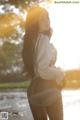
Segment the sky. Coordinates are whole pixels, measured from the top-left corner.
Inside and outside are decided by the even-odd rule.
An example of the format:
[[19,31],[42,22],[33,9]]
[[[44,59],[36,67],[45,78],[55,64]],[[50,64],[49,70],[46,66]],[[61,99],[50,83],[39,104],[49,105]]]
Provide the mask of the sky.
[[80,66],[80,3],[78,4],[54,4],[51,6],[49,10],[51,22],[51,26],[53,30],[53,34],[51,40],[52,43],[56,46],[58,55],[57,54],[57,59],[56,66],[59,66],[65,70],[70,69],[74,69],[78,68],[79,70]]

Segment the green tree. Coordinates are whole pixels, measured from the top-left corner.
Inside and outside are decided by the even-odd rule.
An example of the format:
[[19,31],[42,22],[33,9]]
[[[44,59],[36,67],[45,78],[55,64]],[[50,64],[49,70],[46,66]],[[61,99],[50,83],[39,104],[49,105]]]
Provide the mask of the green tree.
[[[15,19],[15,17],[12,14],[14,13],[16,15],[16,18],[18,15],[22,16],[23,19],[23,16],[24,16],[25,12],[27,12],[27,10],[29,7],[31,7],[30,3],[31,4],[31,2],[35,2],[36,1],[38,4],[39,0],[8,0],[6,1],[6,0],[0,0],[0,7],[1,7],[1,11],[0,11],[0,21],[2,17],[2,22],[3,22],[3,18],[5,18],[6,15],[6,18],[4,23],[6,24],[2,25],[2,28],[3,28],[3,32],[7,32],[6,34],[7,34],[8,36],[7,36],[3,34],[3,36],[0,36],[0,79],[2,78],[2,79],[5,78],[5,81],[7,79],[8,81],[9,79],[14,79],[15,80],[15,79],[17,80],[18,79],[20,80],[21,79],[21,80],[24,79],[25,81],[26,78],[25,75],[23,74],[23,61],[22,61],[22,44],[23,44],[23,37],[25,32],[25,27],[22,26],[23,23],[20,23],[20,24],[14,24],[14,23],[17,23],[17,19]],[[9,25],[8,23],[10,23],[11,26],[10,27],[11,28],[12,27],[12,24],[15,29],[14,29],[14,33],[12,28],[12,32],[11,32],[11,29],[9,29],[10,31],[8,31],[8,29],[6,31],[4,31],[5,27]],[[11,20],[11,18],[13,19],[14,18],[14,21],[12,21],[12,23],[9,22],[9,20]],[[8,35],[8,32],[11,32],[11,34]],[[18,11],[19,13],[16,13],[15,10]],[[11,18],[10,17],[9,15],[11,15]],[[9,19],[6,21],[6,19]],[[25,15],[25,17],[27,16]],[[24,11],[26,11],[24,12]],[[9,13],[11,13],[9,14]],[[17,31],[15,32],[15,31]],[[6,76],[8,76],[6,77]],[[9,77],[9,76],[11,76]],[[8,22],[7,21],[8,21]],[[22,21],[21,21],[22,22]],[[1,25],[1,24],[0,24]],[[14,25],[13,24],[14,24]],[[1,27],[0,28],[1,28]],[[13,77],[14,76],[14,77]]]

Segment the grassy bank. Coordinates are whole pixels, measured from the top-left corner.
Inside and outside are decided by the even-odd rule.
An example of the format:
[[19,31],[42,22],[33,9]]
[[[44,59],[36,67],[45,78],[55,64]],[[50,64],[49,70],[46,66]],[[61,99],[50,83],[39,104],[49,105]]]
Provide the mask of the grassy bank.
[[26,82],[13,83],[0,83],[0,89],[8,89],[21,88],[27,88],[29,86],[30,82],[28,81],[24,81]]
[[[8,82],[4,83],[0,83],[0,89],[17,89],[18,88],[23,89],[21,88],[25,89],[29,86],[30,82],[31,81],[24,81],[22,82],[13,82],[9,83],[11,82],[6,83]],[[76,83],[73,81],[67,81],[64,87],[62,88],[65,89],[80,89],[80,83],[79,82],[77,83],[76,81]]]

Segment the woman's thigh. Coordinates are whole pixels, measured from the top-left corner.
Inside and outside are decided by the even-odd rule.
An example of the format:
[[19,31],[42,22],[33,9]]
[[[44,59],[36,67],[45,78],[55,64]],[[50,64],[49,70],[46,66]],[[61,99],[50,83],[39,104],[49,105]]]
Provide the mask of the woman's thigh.
[[63,120],[63,110],[62,97],[60,96],[61,97],[57,98],[55,102],[46,108],[47,109],[48,117],[49,115],[49,120]]
[[31,110],[34,120],[47,120],[47,115],[46,108],[45,107],[41,107],[32,105],[30,105]]

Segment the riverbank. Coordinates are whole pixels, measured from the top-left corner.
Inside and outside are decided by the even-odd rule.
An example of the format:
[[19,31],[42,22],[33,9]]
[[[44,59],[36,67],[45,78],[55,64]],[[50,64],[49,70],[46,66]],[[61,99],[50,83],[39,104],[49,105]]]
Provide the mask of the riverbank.
[[29,86],[30,82],[31,81],[25,81],[21,82],[18,82],[14,83],[16,82],[11,83],[13,82],[9,83],[0,83],[0,90],[3,89],[14,89],[19,88],[23,89],[21,88],[25,89]]

